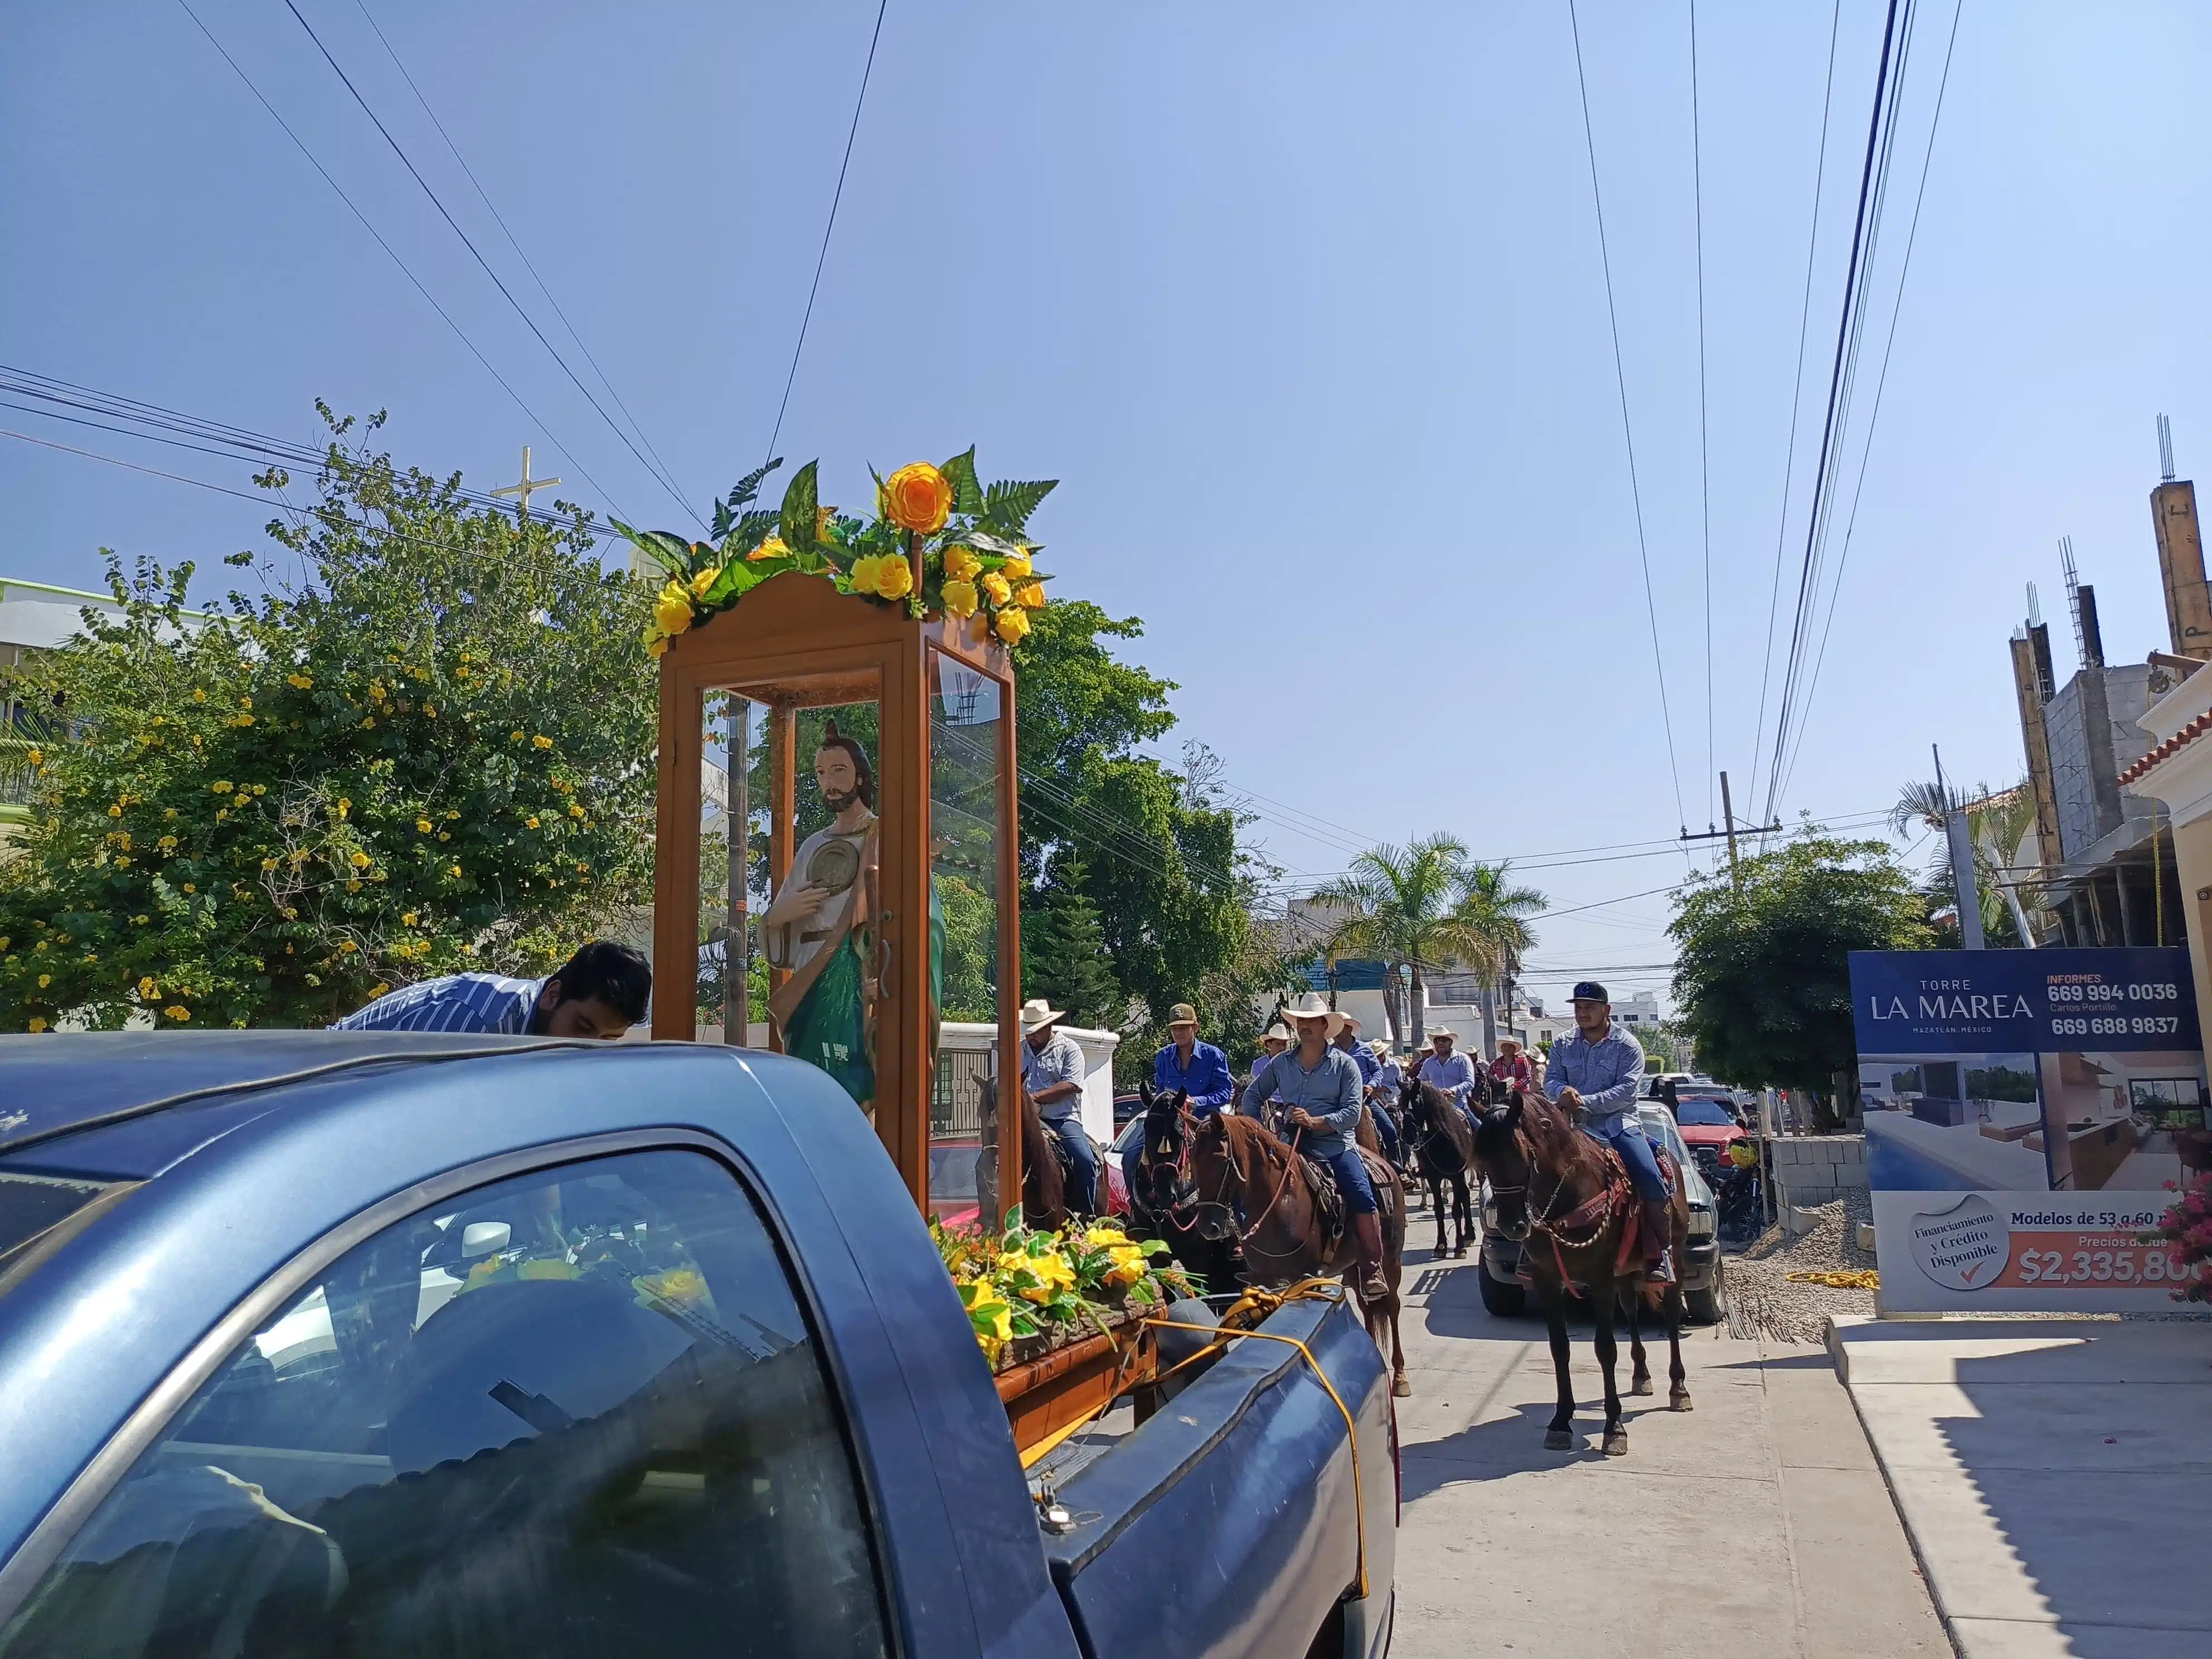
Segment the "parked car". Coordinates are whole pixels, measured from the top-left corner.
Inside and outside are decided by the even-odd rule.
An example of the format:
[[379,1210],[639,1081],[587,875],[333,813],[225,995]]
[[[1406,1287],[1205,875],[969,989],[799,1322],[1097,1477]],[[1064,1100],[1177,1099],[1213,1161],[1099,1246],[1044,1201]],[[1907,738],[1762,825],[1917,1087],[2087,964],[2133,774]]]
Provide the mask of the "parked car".
[[[1644,1133],[1667,1148],[1680,1167],[1689,1208],[1689,1233],[1686,1260],[1675,1264],[1690,1317],[1706,1323],[1719,1320],[1723,1267],[1717,1243],[1715,1195],[1668,1113],[1656,1103],[1645,1102],[1638,1109]],[[1528,1287],[1517,1278],[1523,1247],[1504,1237],[1496,1227],[1494,1206],[1486,1182],[1480,1194],[1481,1234],[1479,1286],[1485,1309],[1494,1316],[1510,1317],[1525,1310]]]
[[1709,1185],[1717,1182],[1728,1149],[1738,1141],[1752,1142],[1735,1104],[1723,1097],[1686,1092],[1680,1096],[1674,1115],[1681,1137]]
[[828,1077],[797,1060],[717,1047],[351,1033],[126,1034],[0,1038],[0,1656],[171,1654],[876,1655],[1095,1659],[1154,1655],[1381,1654],[1389,1642],[1395,1533],[1389,1374],[1353,1310],[1330,1298],[1287,1304],[1263,1328],[1296,1342],[1231,1343],[1163,1409],[1041,1495],[1027,1475],[968,1316],[876,1132]]

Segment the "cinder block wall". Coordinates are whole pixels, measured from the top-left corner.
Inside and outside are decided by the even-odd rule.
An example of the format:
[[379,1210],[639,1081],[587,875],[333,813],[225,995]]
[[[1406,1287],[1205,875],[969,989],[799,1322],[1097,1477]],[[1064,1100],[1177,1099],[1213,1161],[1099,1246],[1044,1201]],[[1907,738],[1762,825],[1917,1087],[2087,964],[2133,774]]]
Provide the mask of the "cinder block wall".
[[1778,1137],[1771,1142],[1778,1202],[1784,1206],[1811,1207],[1840,1199],[1846,1191],[1863,1191],[1869,1187],[1863,1135],[1833,1135],[1814,1137]]

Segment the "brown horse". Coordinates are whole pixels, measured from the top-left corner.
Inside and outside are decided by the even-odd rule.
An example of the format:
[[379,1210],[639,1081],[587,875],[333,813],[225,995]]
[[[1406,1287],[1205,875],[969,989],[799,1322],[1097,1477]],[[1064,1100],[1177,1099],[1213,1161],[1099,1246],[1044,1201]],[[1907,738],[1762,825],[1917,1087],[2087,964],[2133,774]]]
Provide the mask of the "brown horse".
[[[1474,1155],[1478,1172],[1489,1184],[1499,1232],[1522,1245],[1522,1261],[1544,1306],[1557,1382],[1557,1407],[1546,1431],[1547,1449],[1569,1449],[1574,1410],[1565,1305],[1575,1285],[1586,1286],[1595,1310],[1593,1340],[1604,1382],[1603,1455],[1626,1455],[1628,1445],[1615,1379],[1614,1310],[1626,1302],[1631,1311],[1636,1369],[1632,1393],[1651,1390],[1637,1322],[1643,1304],[1654,1306],[1668,1331],[1670,1348],[1670,1410],[1692,1410],[1679,1344],[1686,1311],[1679,1285],[1646,1282],[1631,1229],[1638,1224],[1640,1206],[1618,1161],[1598,1141],[1572,1126],[1560,1109],[1543,1096],[1514,1091],[1507,1104],[1485,1112],[1476,1129]],[[1674,1261],[1683,1261],[1689,1220],[1678,1171],[1668,1209]]]
[[1139,1091],[1146,1103],[1145,1130],[1129,1193],[1131,1233],[1139,1238],[1158,1238],[1168,1244],[1171,1256],[1209,1292],[1231,1291],[1243,1281],[1243,1261],[1235,1238],[1210,1238],[1200,1226],[1188,1146],[1200,1118],[1189,1109],[1188,1091],[1155,1093],[1148,1083]]
[[[1026,1089],[1018,1086],[1023,1155],[1022,1209],[1026,1225],[1050,1230],[1060,1226],[1069,1218],[1066,1170],[1054,1136],[1045,1128],[1038,1109]],[[979,1083],[981,1146],[978,1154],[976,1176],[979,1205],[986,1225],[995,1228],[1005,1220],[998,1194],[998,1103],[996,1079],[985,1078]]]
[[[1199,1227],[1210,1238],[1242,1240],[1248,1281],[1256,1285],[1278,1286],[1308,1278],[1341,1274],[1348,1290],[1357,1296],[1357,1250],[1348,1227],[1334,1237],[1328,1237],[1299,1154],[1252,1118],[1223,1112],[1204,1120],[1191,1136],[1189,1152]],[[1381,1212],[1385,1296],[1360,1304],[1367,1330],[1392,1364],[1394,1395],[1412,1395],[1398,1329],[1406,1213],[1403,1186],[1392,1167],[1378,1156],[1366,1159]],[[1238,1216],[1250,1218],[1240,1229]]]
[[[1449,1092],[1408,1075],[1402,1085],[1405,1144],[1417,1153],[1419,1172],[1427,1188],[1437,1225],[1436,1257],[1464,1257],[1474,1227],[1468,1179],[1474,1163],[1474,1128],[1467,1114],[1460,1109]],[[1447,1194],[1450,1200],[1448,1216],[1455,1230],[1454,1248],[1446,1251]]]

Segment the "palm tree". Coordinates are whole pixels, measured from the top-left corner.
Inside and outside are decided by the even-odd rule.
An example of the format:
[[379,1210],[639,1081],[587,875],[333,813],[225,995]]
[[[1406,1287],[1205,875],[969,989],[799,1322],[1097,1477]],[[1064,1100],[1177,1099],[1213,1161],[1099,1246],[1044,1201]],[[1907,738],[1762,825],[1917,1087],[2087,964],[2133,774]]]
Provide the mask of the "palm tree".
[[[1437,833],[1401,848],[1387,844],[1357,855],[1346,876],[1316,891],[1315,899],[1351,912],[1331,930],[1322,948],[1328,959],[1355,952],[1382,958],[1394,981],[1401,969],[1409,975],[1411,1043],[1416,1048],[1425,1042],[1425,971],[1455,956],[1471,964],[1487,987],[1514,969],[1533,939],[1524,920],[1546,906],[1542,895],[1509,884],[1504,864],[1486,865],[1471,859],[1464,844],[1449,833]],[[1494,1020],[1486,1014],[1486,1035],[1494,1030]]]
[[1468,866],[1467,890],[1452,919],[1461,939],[1457,952],[1474,967],[1483,992],[1483,1040],[1486,1056],[1497,1053],[1496,992],[1501,980],[1508,992],[1508,1007],[1522,957],[1534,941],[1527,921],[1548,908],[1548,900],[1538,890],[1510,884],[1508,861],[1492,864],[1476,861]]
[[1985,933],[1995,932],[2001,915],[2008,914],[2024,946],[2036,945],[2036,925],[2048,911],[2038,894],[2024,901],[2014,875],[2037,817],[2030,787],[2025,780],[2008,790],[1992,792],[1984,784],[1972,794],[1920,780],[1905,785],[1888,820],[1893,832],[1903,836],[1918,823],[1942,836],[1929,877],[1929,890],[1948,896],[1956,893],[1956,885],[1948,834],[1949,811],[1965,810],[1972,848],[1977,897]]
[[1394,979],[1401,970],[1410,970],[1411,1041],[1416,1048],[1423,1042],[1424,968],[1450,953],[1451,918],[1468,892],[1468,850],[1455,836],[1437,832],[1402,848],[1389,843],[1356,855],[1345,876],[1316,891],[1315,900],[1350,911],[1325,938],[1322,948],[1327,959],[1353,953],[1381,957]]

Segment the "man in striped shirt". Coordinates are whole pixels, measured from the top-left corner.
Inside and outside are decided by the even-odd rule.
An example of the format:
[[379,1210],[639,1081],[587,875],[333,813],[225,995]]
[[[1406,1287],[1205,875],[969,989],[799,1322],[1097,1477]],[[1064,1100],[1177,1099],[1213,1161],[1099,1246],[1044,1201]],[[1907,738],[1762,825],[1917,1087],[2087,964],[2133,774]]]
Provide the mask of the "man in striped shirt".
[[586,943],[556,974],[535,981],[484,973],[463,973],[426,981],[395,991],[331,1024],[331,1030],[482,1033],[617,1040],[648,1012],[651,969],[639,951],[611,940]]

